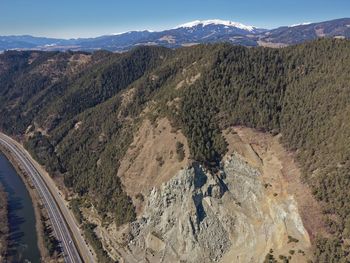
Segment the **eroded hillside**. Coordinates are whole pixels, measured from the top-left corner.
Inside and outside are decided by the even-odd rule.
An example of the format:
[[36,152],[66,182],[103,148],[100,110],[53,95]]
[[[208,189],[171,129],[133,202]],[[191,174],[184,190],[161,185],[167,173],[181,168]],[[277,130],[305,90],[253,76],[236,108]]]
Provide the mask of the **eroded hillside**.
[[[309,191],[304,199],[300,199],[298,204],[293,191],[296,188],[306,189],[304,185],[300,183],[299,178],[294,178],[293,187],[282,171],[287,164],[295,176],[301,173],[291,159],[285,160],[281,159],[288,154],[280,148],[277,153],[276,147],[281,147],[277,140],[270,136],[260,143],[256,138],[254,148],[260,148],[257,153],[251,146],[252,135],[261,135],[249,129],[240,129],[239,133],[244,135],[235,134],[232,139],[227,140],[232,147],[230,152],[225,158],[219,171],[215,174],[196,164],[191,167],[186,167],[175,173],[172,178],[144,194],[145,209],[137,221],[132,223],[126,251],[131,251],[130,262],[235,262],[262,262],[271,249],[276,256],[282,255],[291,256],[290,250],[296,251],[290,262],[306,262],[311,248],[310,238],[303,223],[299,207],[306,208],[313,199]],[[311,214],[305,215],[304,221],[312,221]],[[240,138],[248,134],[249,138]]]

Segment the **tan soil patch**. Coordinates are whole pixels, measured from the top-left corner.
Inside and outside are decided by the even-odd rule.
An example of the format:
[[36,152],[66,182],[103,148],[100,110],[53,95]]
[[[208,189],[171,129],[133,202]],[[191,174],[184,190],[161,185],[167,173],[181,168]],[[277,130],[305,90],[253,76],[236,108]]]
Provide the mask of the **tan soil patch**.
[[197,73],[196,75],[192,76],[188,79],[187,78],[187,82],[190,86],[191,85],[201,77],[201,73]]
[[[166,182],[175,175],[182,167],[186,167],[188,163],[189,150],[186,138],[180,131],[174,131],[168,119],[162,118],[154,126],[147,118],[142,124],[126,154],[121,163],[118,174],[122,181],[126,191],[130,196],[134,197],[139,193],[145,194],[154,187],[159,187],[162,183]],[[176,142],[178,141],[184,144],[185,157],[183,161],[178,161],[176,150]]]
[[[186,83],[189,86],[193,84],[201,77],[201,73],[197,73],[197,74],[192,76],[186,77],[186,79],[185,80],[181,80],[176,86],[175,89],[178,90],[184,87]],[[186,70],[184,70],[183,74],[186,73]]]
[[228,150],[225,156],[224,155],[224,160],[230,156],[231,156],[233,152],[236,152],[245,158],[245,159],[249,164],[255,168],[261,168],[262,162],[260,158],[249,143],[243,143],[243,142],[240,136],[232,129],[229,129],[224,131],[224,136],[226,140],[228,143]]
[[176,86],[175,89],[177,90],[181,89],[184,85],[185,84],[185,80],[181,80]]

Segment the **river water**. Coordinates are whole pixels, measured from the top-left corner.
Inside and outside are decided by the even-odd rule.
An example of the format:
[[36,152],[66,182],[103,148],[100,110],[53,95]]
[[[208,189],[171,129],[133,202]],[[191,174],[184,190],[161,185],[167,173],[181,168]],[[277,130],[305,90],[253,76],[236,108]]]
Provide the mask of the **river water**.
[[0,152],[0,181],[3,185],[8,195],[9,227],[10,231],[9,252],[9,262],[17,263],[24,262],[30,262],[35,263],[40,262],[40,254],[37,243],[37,235],[35,225],[35,217],[33,205],[29,194],[22,180],[6,157]]

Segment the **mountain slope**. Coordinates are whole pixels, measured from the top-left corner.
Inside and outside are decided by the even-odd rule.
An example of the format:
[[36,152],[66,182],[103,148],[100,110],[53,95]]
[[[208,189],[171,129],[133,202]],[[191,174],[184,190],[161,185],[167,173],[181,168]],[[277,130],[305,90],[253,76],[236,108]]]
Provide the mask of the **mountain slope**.
[[343,19],[339,19],[317,23],[310,23],[287,27],[282,27],[265,32],[260,39],[261,41],[275,43],[281,43],[287,45],[297,44],[323,37],[332,38],[332,37],[350,39],[350,19],[345,18]]
[[[188,165],[183,169],[190,171],[199,165],[208,178],[214,178],[213,186],[203,184],[186,192],[187,199],[194,207],[192,219],[199,219],[195,233],[203,234],[202,211],[212,211],[203,202],[204,192],[211,201],[214,188],[222,187],[226,194],[216,198],[222,202],[236,192],[226,185],[236,174],[231,174],[226,179],[224,158],[230,146],[223,132],[232,126],[243,125],[275,134],[280,133],[285,147],[295,153],[303,175],[303,180],[307,182],[314,196],[321,203],[324,213],[328,218],[326,222],[327,228],[313,234],[312,242],[315,246],[313,259],[317,262],[348,262],[349,250],[346,245],[349,240],[349,197],[350,148],[349,97],[350,42],[345,40],[324,39],[282,49],[248,48],[226,44],[202,45],[172,50],[158,47],[140,47],[122,54],[101,51],[93,53],[73,52],[6,52],[0,56],[0,128],[8,133],[22,138],[26,146],[41,163],[45,166],[71,197],[76,195],[87,229],[94,229],[94,223],[99,231],[105,231],[107,236],[116,236],[126,230],[124,237],[131,242],[138,225],[142,223],[142,209],[148,207],[145,211],[152,211],[152,206],[146,206],[150,192],[133,193],[125,174],[135,177],[135,189],[139,182],[137,176],[146,177],[146,172],[133,174],[132,171],[140,171],[140,165],[153,165],[146,171],[162,171],[162,165],[189,159]],[[174,148],[172,152],[157,152],[158,147],[142,150],[137,144],[137,137],[156,142],[161,135],[170,140],[165,143]],[[211,249],[213,257],[223,258],[226,254],[212,244],[202,243],[195,239],[193,247],[201,249],[207,246]],[[171,203],[171,191],[168,196],[163,190],[154,192],[154,202]],[[157,128],[148,135],[137,136],[138,132],[147,120]],[[108,239],[102,239],[105,249],[112,255],[119,255],[108,245]],[[166,184],[180,172],[170,176],[157,174]],[[215,216],[208,213],[208,221],[220,225]],[[144,185],[151,188],[157,185],[157,179]],[[156,126],[164,117],[168,120],[167,125]],[[155,237],[171,242],[166,235],[161,237],[150,231]],[[243,207],[237,208],[241,215],[248,211]],[[149,212],[149,218],[161,218]],[[146,226],[158,226],[155,220]],[[118,242],[125,248],[129,243]],[[189,178],[198,178],[189,172]],[[226,221],[221,224],[226,227],[230,225]],[[270,187],[262,185],[266,192]],[[261,198],[267,199],[264,191]],[[165,197],[158,201],[158,195]],[[121,175],[120,170],[126,171]]]
[[350,18],[344,18],[329,21],[285,27],[269,30],[262,29],[235,22],[216,19],[212,20],[194,21],[180,25],[174,28],[157,32],[145,31],[134,31],[113,35],[102,36],[94,38],[70,39],[71,40],[59,39],[43,38],[27,36],[0,36],[0,50],[15,49],[30,49],[51,51],[54,50],[78,50],[93,51],[101,49],[120,52],[128,50],[141,45],[152,46],[156,45],[171,48],[175,48],[203,43],[211,43],[226,42],[238,45],[249,46],[257,46],[259,45],[277,47],[301,43],[323,37],[332,38],[344,38],[348,39],[350,36]]

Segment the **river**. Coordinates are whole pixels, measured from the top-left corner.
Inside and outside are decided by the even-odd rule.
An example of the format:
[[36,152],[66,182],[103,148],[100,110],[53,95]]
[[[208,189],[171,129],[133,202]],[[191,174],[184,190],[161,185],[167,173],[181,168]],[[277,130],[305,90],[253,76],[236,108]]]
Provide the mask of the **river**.
[[10,232],[9,249],[9,262],[19,263],[22,262],[30,262],[35,263],[40,262],[40,253],[38,247],[38,242],[35,224],[36,224],[34,210],[31,198],[22,180],[6,157],[0,152],[0,182],[3,184],[4,188],[8,195],[9,228]]

